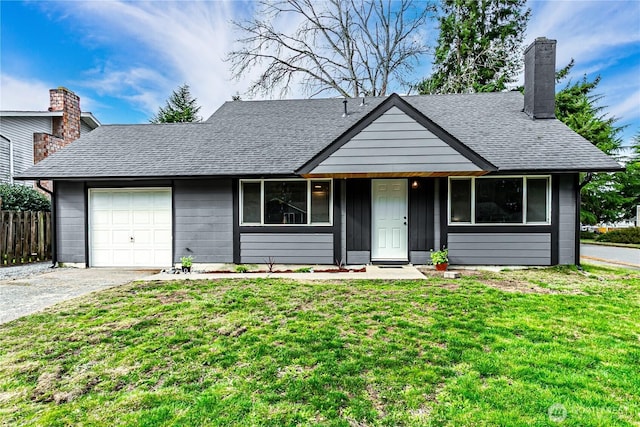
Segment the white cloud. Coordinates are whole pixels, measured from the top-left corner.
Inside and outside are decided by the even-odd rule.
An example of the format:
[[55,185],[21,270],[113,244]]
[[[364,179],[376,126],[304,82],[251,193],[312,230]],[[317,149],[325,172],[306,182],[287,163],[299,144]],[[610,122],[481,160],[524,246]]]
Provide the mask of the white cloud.
[[49,89],[54,87],[47,83],[39,80],[25,80],[3,74],[0,77],[0,110],[6,110],[29,111],[46,111],[49,106]]
[[144,2],[100,1],[63,3],[70,18],[80,22],[82,27],[98,42],[118,46],[125,42],[129,49],[144,57],[146,63],[122,64],[122,58],[110,60],[110,64],[103,70],[94,70],[87,75],[87,85],[102,93],[132,101],[149,113],[153,113],[178,85],[185,83],[190,85],[191,91],[203,108],[201,112],[206,117],[237,92],[242,93],[248,85],[246,81],[236,82],[229,79],[229,64],[223,60],[233,41],[231,21],[237,13],[234,8],[242,3],[227,1],[205,2]]
[[572,57],[579,63],[610,57],[612,48],[631,45],[640,42],[640,32],[638,24],[640,20],[640,2],[633,0],[580,1],[556,0],[554,1],[530,1],[529,5],[532,9],[532,18],[528,28],[525,44],[529,44],[537,37],[543,36],[558,40],[557,51],[557,65],[562,66],[566,65]]

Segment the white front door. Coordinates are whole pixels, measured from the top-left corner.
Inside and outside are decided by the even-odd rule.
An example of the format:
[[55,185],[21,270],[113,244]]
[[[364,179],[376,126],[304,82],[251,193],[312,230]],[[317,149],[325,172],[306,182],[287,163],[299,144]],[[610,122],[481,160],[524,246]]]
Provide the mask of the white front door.
[[172,263],[172,219],[171,188],[148,188],[130,189],[91,189],[89,193],[89,220],[90,267],[169,267]]
[[378,179],[372,181],[372,248],[371,259],[383,261],[408,261],[408,241],[407,183],[407,179]]

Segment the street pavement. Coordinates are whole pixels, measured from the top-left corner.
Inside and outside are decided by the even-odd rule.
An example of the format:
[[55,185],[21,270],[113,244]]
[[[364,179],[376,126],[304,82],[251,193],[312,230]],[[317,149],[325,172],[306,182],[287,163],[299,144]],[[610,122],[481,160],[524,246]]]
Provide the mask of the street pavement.
[[640,249],[634,248],[619,247],[599,245],[581,244],[581,259],[586,262],[592,261],[609,263],[624,266],[636,268],[640,269]]

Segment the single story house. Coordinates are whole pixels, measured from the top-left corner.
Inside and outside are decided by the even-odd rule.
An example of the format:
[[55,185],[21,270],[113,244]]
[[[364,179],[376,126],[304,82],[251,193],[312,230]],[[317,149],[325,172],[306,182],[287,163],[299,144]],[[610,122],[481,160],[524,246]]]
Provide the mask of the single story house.
[[524,265],[574,264],[579,262],[579,172],[620,170],[618,163],[554,118],[555,41],[542,38],[535,41],[525,52],[525,96],[518,92],[387,97],[354,99],[321,99],[227,102],[204,123],[101,126],[28,170],[20,178],[54,180],[55,261],[86,266],[170,266],[183,256],[192,254],[195,263],[263,263],[270,258],[278,263],[307,264],[428,263],[430,249],[449,248],[451,264]]

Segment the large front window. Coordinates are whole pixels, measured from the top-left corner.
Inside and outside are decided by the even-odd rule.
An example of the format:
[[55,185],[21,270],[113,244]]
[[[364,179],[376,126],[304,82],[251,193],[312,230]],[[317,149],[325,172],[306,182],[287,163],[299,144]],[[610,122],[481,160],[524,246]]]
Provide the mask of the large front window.
[[331,214],[332,184],[331,180],[308,180],[289,179],[285,180],[244,180],[240,182],[241,192],[241,224],[246,225],[330,225],[332,221]]
[[449,178],[449,224],[548,224],[550,220],[550,177],[493,177],[471,178]]

